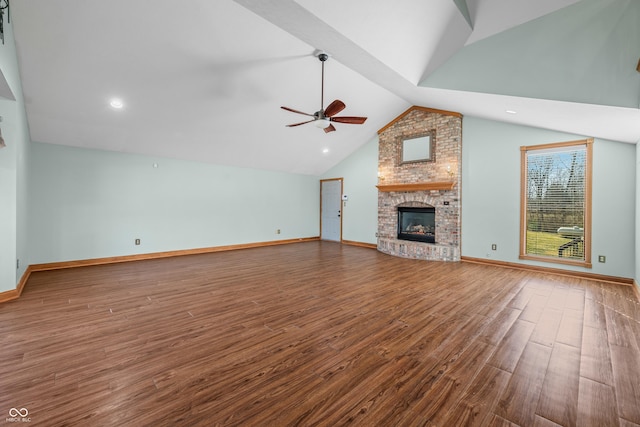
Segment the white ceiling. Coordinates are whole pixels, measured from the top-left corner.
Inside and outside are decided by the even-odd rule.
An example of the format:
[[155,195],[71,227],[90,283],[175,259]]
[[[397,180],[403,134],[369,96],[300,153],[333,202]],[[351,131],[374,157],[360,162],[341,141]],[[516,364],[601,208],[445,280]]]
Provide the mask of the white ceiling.
[[[467,115],[634,143],[640,140],[640,74],[635,70],[640,53],[640,2],[633,0],[402,0],[387,1],[343,0],[194,0],[179,2],[164,0],[110,1],[64,0],[30,0],[11,3],[11,14],[32,141],[305,174],[320,175],[376,136],[377,131],[412,105],[455,111]],[[313,53],[322,49],[331,55],[325,70],[325,104],[340,98],[348,107],[338,115],[368,116],[365,125],[334,124],[338,131],[326,133],[310,124],[288,129],[286,124],[304,121],[306,117],[282,110],[281,105],[312,113],[320,108],[320,63]],[[122,98],[126,107],[118,111],[108,106],[112,96]]]

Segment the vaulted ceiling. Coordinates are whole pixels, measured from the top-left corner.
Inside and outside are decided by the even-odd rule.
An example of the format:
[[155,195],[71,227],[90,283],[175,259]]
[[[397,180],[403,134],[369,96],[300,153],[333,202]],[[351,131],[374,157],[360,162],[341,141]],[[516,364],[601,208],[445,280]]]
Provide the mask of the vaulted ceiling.
[[[455,111],[466,115],[633,143],[640,141],[640,74],[636,69],[640,55],[640,0],[396,0],[392,1],[340,0],[191,0],[187,2],[156,0],[94,2],[83,0],[30,0],[11,3],[11,16],[31,136],[33,141],[305,174],[321,174],[375,137],[378,130],[412,105]],[[320,50],[330,54],[325,70],[325,105],[338,98],[348,106],[339,115],[368,116],[365,125],[336,124],[336,132],[326,133],[311,124],[288,128],[284,125],[304,121],[306,117],[280,109],[280,105],[312,113],[320,108],[321,65],[315,55]],[[123,109],[113,109],[109,104],[114,96],[123,100]]]

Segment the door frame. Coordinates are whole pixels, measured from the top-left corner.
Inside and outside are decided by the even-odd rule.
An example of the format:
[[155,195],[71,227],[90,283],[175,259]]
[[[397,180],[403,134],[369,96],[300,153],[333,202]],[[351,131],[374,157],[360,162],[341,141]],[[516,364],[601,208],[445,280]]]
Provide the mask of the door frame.
[[343,219],[344,214],[343,207],[342,196],[344,188],[344,177],[336,178],[320,179],[320,211],[319,215],[320,219],[320,240],[322,240],[322,214],[323,204],[322,187],[324,182],[331,181],[340,181],[340,218],[339,225],[340,229],[339,238],[339,242],[342,243],[342,239]]

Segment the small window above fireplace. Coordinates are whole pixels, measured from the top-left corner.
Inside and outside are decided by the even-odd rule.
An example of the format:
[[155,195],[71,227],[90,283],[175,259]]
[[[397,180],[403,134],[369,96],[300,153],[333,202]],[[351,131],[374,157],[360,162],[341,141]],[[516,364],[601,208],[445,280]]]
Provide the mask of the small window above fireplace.
[[427,207],[398,207],[398,239],[423,242],[428,243],[435,243],[435,208],[431,206]]

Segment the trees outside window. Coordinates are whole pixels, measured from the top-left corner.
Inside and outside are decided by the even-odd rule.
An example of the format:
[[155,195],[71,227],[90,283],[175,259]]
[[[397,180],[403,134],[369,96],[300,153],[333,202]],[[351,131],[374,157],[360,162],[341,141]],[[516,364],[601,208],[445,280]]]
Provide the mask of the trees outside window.
[[584,140],[521,147],[521,225],[520,258],[541,260],[553,262],[591,267],[591,197],[592,153],[593,138]]

